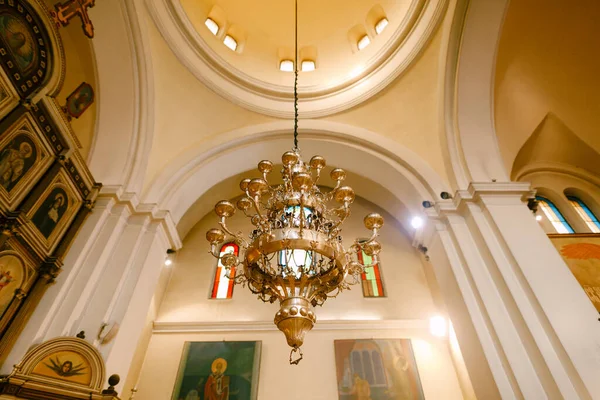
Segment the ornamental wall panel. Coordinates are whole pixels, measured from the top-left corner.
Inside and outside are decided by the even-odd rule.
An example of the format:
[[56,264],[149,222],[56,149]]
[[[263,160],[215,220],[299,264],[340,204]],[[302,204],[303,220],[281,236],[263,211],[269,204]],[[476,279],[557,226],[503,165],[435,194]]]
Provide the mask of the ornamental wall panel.
[[54,97],[61,88],[65,72],[65,58],[61,40],[49,10],[41,0],[0,0],[0,366],[9,352],[49,285],[53,283],[60,273],[64,256],[92,207],[99,188],[78,151],[77,141],[65,112]]

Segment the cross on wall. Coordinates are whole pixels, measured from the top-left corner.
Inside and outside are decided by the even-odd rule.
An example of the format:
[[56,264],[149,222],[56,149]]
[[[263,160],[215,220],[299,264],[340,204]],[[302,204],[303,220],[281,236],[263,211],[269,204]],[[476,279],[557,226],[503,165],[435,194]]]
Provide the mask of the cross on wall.
[[83,31],[88,38],[93,38],[94,34],[94,28],[91,20],[88,14],[88,9],[94,7],[95,3],[95,0],[69,0],[62,3],[58,3],[54,5],[55,10],[51,12],[51,14],[57,27],[66,26],[69,24],[70,20],[77,16],[81,19]]

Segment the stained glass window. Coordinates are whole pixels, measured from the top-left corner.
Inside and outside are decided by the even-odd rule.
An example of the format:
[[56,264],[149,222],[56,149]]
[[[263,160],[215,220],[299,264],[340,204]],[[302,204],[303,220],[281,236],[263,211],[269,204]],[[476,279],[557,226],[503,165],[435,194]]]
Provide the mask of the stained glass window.
[[567,197],[571,204],[593,233],[600,233],[600,223],[597,218],[593,213],[582,200],[574,196],[567,196]]
[[[217,263],[212,291],[211,295],[211,299],[228,299],[232,298],[234,281],[226,277],[227,271],[219,259]],[[220,257],[228,253],[232,253],[238,256],[239,254],[239,246],[234,243],[226,243],[221,248],[220,253]],[[234,279],[235,276],[235,267],[231,267],[229,271],[229,276]]]
[[539,206],[542,210],[545,215],[552,224],[555,229],[558,233],[565,234],[571,234],[575,232],[568,223],[562,214],[554,204],[549,200],[543,197],[536,196],[536,200],[539,202]]
[[358,256],[359,262],[365,265],[365,271],[362,275],[362,281],[363,297],[383,297],[385,296],[380,272],[379,263],[373,264],[372,257],[368,255],[363,251],[359,251]]

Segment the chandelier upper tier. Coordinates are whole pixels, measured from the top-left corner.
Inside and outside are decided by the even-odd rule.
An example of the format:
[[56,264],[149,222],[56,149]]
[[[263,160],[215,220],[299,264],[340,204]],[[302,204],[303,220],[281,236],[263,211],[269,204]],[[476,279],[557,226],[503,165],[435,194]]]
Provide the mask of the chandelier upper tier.
[[[346,177],[345,171],[339,168],[333,169],[329,175],[336,185],[329,191],[322,190],[318,185],[327,160],[316,154],[307,164],[302,160],[298,146],[298,107],[297,84],[298,70],[296,61],[295,66],[294,107],[295,111],[294,150],[285,152],[282,157],[281,184],[270,184],[268,178],[275,166],[271,161],[263,160],[258,163],[259,178],[244,178],[239,185],[244,195],[234,204],[226,200],[219,201],[215,207],[220,227],[208,230],[206,237],[211,245],[211,254],[219,260],[227,272],[226,277],[246,286],[263,301],[273,303],[279,300],[280,308],[273,321],[285,335],[288,343],[292,348],[290,355],[290,364],[297,364],[302,358],[301,346],[305,335],[315,325],[316,317],[312,308],[337,295],[349,286],[360,282],[365,266],[359,261],[358,253],[364,251],[375,264],[382,247],[376,239],[384,221],[382,216],[376,213],[368,214],[364,219],[364,226],[372,232],[367,239],[357,240],[346,250],[343,245],[341,233],[343,224],[350,215],[350,207],[356,197],[352,188],[343,184]],[[254,228],[249,233],[233,232],[227,225],[227,219],[235,215],[236,207],[248,217]],[[239,246],[239,258],[233,253],[219,254],[220,245],[231,240]],[[296,55],[297,51],[297,4],[296,0]]]

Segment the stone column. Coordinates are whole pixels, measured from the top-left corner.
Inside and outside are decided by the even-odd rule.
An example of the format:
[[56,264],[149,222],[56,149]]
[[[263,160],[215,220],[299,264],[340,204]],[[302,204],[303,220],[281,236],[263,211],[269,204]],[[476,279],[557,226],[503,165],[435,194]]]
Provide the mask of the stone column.
[[432,222],[426,243],[436,276],[445,298],[474,388],[479,399],[504,398],[593,399],[600,398],[600,327],[597,312],[572,274],[526,205],[526,198],[533,196],[528,183],[472,183],[466,191],[459,191],[451,201],[437,203],[435,209],[429,209]]

